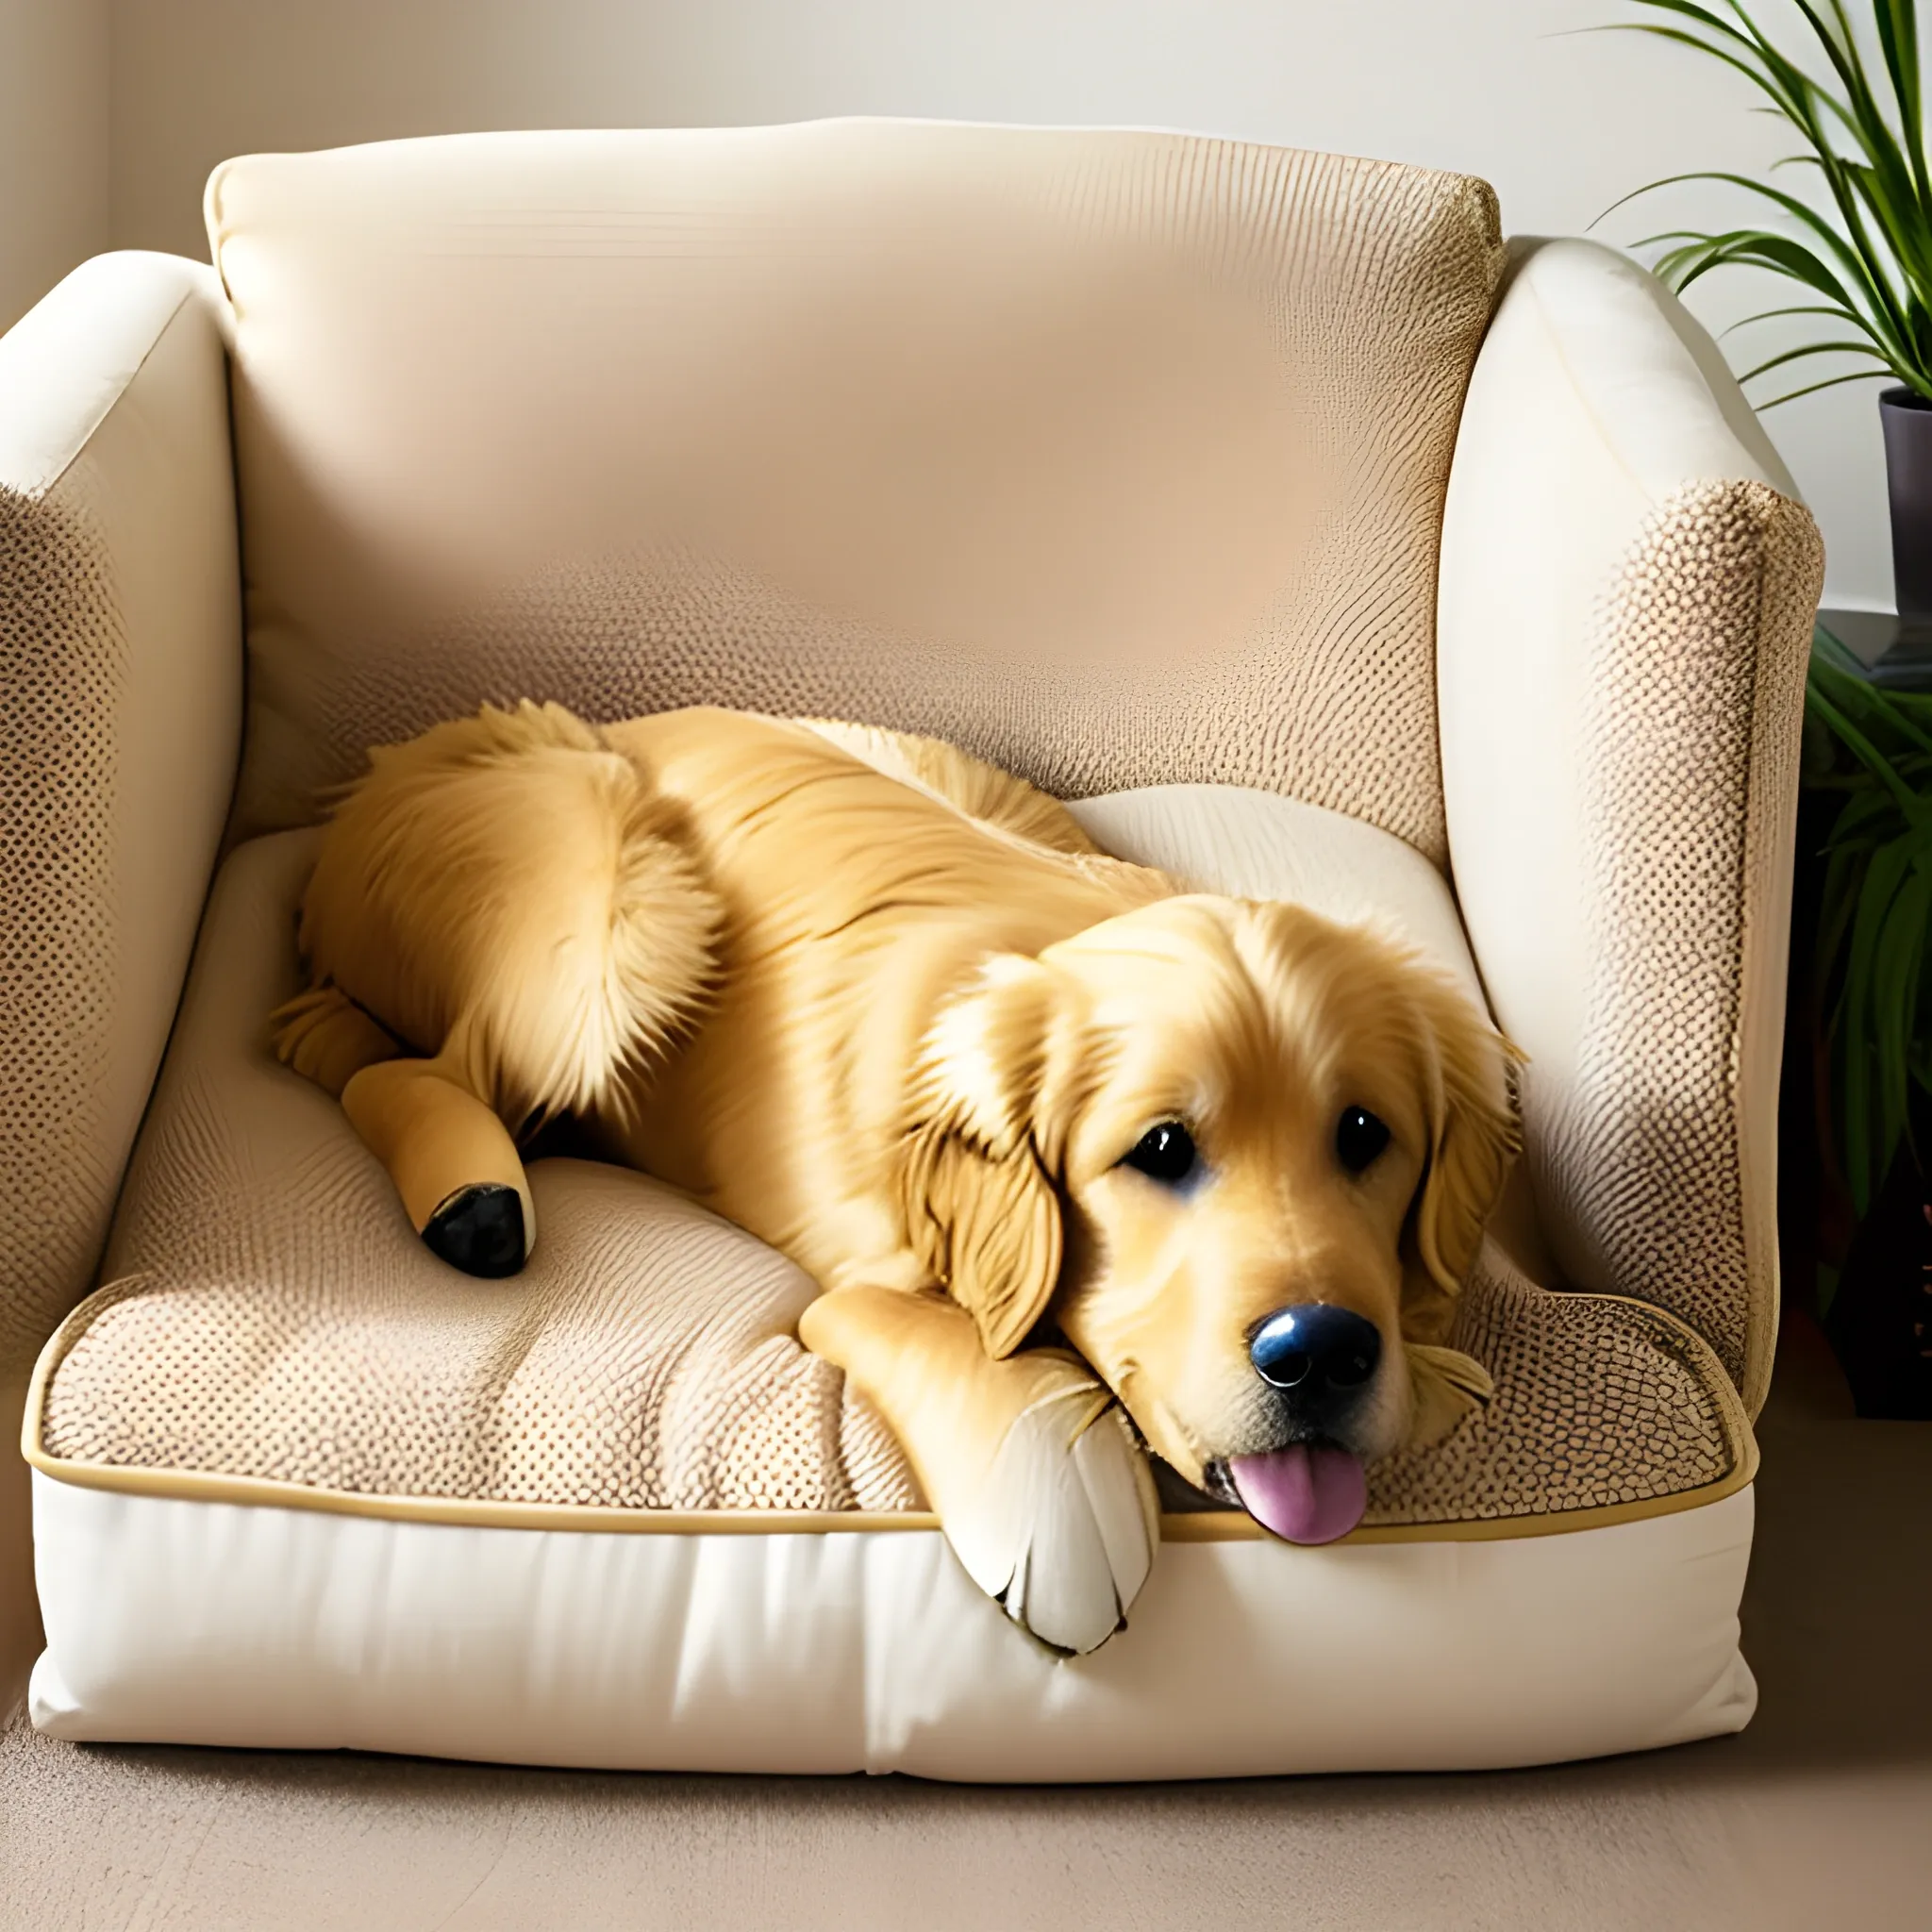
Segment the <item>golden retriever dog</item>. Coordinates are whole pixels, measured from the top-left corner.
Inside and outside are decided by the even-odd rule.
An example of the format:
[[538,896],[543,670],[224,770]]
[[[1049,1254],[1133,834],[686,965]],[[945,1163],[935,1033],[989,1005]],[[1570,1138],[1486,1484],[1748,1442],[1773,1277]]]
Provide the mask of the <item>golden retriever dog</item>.
[[1517,1145],[1507,1046],[1457,989],[1386,941],[1290,906],[1206,895],[1100,853],[1056,800],[942,743],[858,726],[693,708],[594,729],[554,705],[452,722],[385,750],[334,814],[305,896],[300,936],[311,989],[276,1015],[280,1057],[330,1090],[392,1176],[411,1223],[440,1257],[477,1275],[514,1273],[539,1232],[515,1138],[549,1116],[574,1115],[602,1153],[670,1183],[792,1257],[823,1290],[800,1324],[804,1345],[841,1368],[894,1431],[967,1573],[1022,1625],[1061,1651],[1090,1651],[1116,1630],[1150,1570],[1159,1523],[1146,1450],[1288,1541],[1321,1543],[1353,1529],[1365,1509],[1364,1465],[1404,1445],[1437,1441],[1489,1392],[1482,1368],[1443,1345],[1455,1299]]

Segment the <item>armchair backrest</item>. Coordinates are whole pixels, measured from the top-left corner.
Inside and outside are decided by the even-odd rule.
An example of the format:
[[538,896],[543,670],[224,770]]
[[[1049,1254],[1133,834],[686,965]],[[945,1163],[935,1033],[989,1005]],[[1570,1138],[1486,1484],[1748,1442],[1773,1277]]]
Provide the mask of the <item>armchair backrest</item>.
[[599,719],[695,702],[846,717],[947,736],[1068,796],[1163,780],[1246,783],[1355,813],[1445,858],[1434,684],[1434,594],[1442,497],[1461,400],[1504,262],[1493,194],[1477,180],[1418,169],[1174,135],[851,121],[757,129],[464,136],[228,162],[208,189],[213,254],[235,310],[233,397],[252,684],[239,831],[304,823],[367,749],[489,699],[548,696]]

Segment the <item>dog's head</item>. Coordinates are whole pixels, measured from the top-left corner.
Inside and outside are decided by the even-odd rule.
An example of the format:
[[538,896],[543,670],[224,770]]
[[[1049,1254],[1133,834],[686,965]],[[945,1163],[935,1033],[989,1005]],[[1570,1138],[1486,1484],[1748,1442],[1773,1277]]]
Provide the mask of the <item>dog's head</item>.
[[1364,1464],[1404,1445],[1440,1441],[1489,1391],[1475,1362],[1442,1346],[1454,1303],[1518,1144],[1507,1045],[1455,986],[1391,945],[1294,908],[1194,895],[1167,899],[1100,924],[1033,958],[1000,956],[941,1015],[926,1044],[908,1180],[909,1222],[927,1263],[974,1318],[991,1355],[1008,1355],[1048,1315],[1114,1391],[1153,1448],[1181,1473],[1298,1541],[1327,1541],[1360,1517]]

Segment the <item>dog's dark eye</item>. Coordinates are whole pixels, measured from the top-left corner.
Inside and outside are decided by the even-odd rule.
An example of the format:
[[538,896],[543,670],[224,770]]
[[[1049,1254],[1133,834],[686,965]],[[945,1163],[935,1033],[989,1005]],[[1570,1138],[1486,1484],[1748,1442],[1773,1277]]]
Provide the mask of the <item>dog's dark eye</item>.
[[1166,1122],[1150,1128],[1124,1158],[1124,1163],[1160,1182],[1174,1185],[1186,1179],[1195,1167],[1197,1158],[1194,1143],[1187,1128],[1178,1122]]
[[1359,1107],[1351,1107],[1343,1111],[1338,1124],[1335,1142],[1337,1155],[1343,1167],[1351,1174],[1358,1174],[1366,1171],[1384,1151],[1391,1140],[1391,1130],[1378,1117]]

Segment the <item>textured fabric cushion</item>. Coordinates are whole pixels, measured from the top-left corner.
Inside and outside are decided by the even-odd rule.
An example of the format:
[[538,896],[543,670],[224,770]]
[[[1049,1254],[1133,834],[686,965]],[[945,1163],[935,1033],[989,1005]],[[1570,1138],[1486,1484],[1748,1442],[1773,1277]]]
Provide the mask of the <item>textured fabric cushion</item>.
[[1654,280],[1608,249],[1564,240],[1524,251],[1478,360],[1459,434],[1444,519],[1439,661],[1443,760],[1456,890],[1497,1017],[1529,1056],[1523,1081],[1528,1174],[1541,1228],[1566,1282],[1642,1298],[1683,1318],[1711,1342],[1754,1411],[1769,1377],[1777,1303],[1774,1145],[1803,686],[1823,564],[1818,532],[1707,335]]
[[1134,784],[1208,780],[1265,788],[1351,811],[1443,858],[1431,654],[1438,522],[1458,407],[1503,261],[1492,193],[1475,180],[1417,169],[1173,135],[839,121],[776,128],[472,136],[230,161],[208,185],[211,246],[236,311],[235,409],[252,680],[242,831],[310,822],[320,788],[354,773],[365,749],[490,699],[551,697],[600,720],[695,702],[849,718],[941,735],[1070,797]]
[[20,1387],[46,1333],[92,1281],[125,1162],[168,1038],[233,781],[241,714],[240,601],[219,297],[208,270],[171,258],[131,254],[102,257],[76,271],[0,341],[0,1389]]
[[[47,1466],[241,1479],[241,1492],[274,1500],[266,1483],[340,1497],[435,1499],[490,1521],[497,1505],[647,1509],[908,1510],[920,1502],[895,1446],[826,1366],[801,1353],[791,1330],[811,1285],[782,1257],[641,1176],[565,1159],[534,1164],[540,1239],[531,1268],[510,1283],[471,1282],[433,1260],[410,1233],[387,1180],[329,1098],[272,1061],[262,1016],[296,984],[292,915],[316,835],[294,832],[244,844],[223,869],[167,1068],[133,1167],[107,1264],[116,1279],[77,1310],[48,1347],[37,1429]],[[1733,1487],[1748,1474],[1752,1445],[1735,1397],[1708,1349],[1669,1317],[1611,1298],[1554,1295],[1525,1280],[1492,1245],[1462,1307],[1456,1340],[1491,1367],[1499,1391],[1487,1414],[1437,1451],[1395,1457],[1373,1473],[1371,1525],[1491,1524],[1592,1509],[1617,1512]],[[1103,843],[1202,885],[1297,899],[1337,917],[1375,917],[1474,986],[1445,885],[1424,859],[1386,833],[1267,793],[1183,788],[1092,800],[1077,809]]]
[[1167,1540],[1125,1630],[1092,1656],[1062,1661],[1024,1636],[971,1583],[938,1532],[915,1519],[861,1518],[862,1527],[743,1529],[742,1520],[682,1519],[667,1533],[465,1524],[107,1491],[36,1474],[33,1499],[47,1647],[33,1671],[28,1705],[35,1725],[66,1739],[433,1754],[524,1763],[787,1774],[871,1772],[1024,1783],[1489,1767],[1645,1749],[1740,1729],[1757,1701],[1737,1632],[1755,1501],[1749,1489],[1699,1507],[1556,1536],[1293,1548],[1265,1539]]

